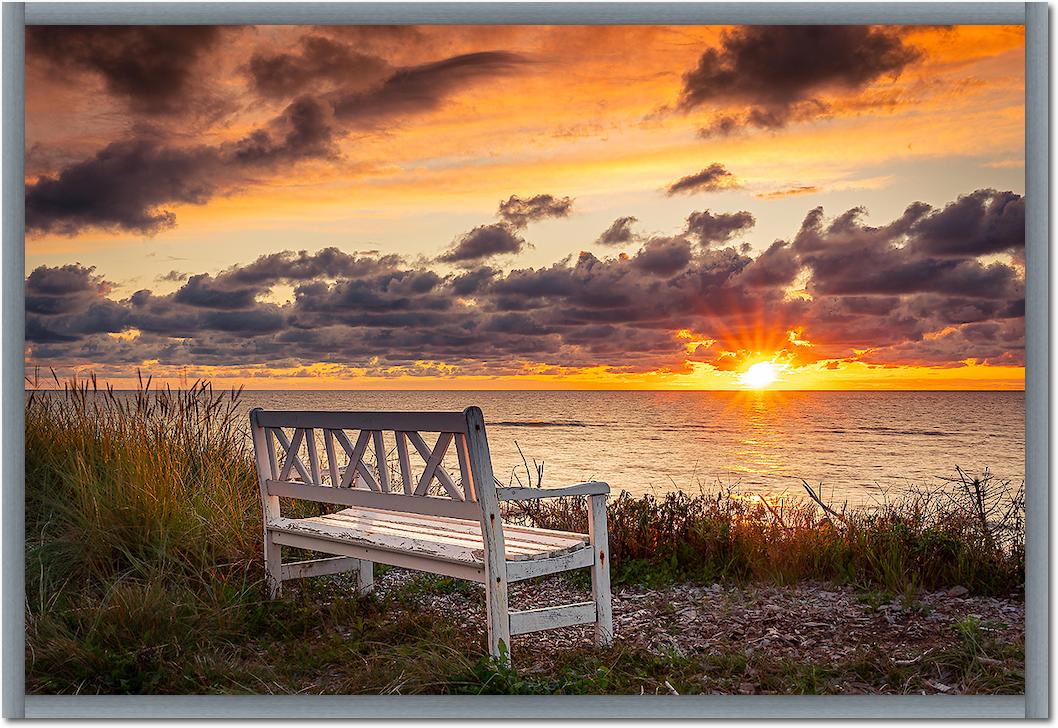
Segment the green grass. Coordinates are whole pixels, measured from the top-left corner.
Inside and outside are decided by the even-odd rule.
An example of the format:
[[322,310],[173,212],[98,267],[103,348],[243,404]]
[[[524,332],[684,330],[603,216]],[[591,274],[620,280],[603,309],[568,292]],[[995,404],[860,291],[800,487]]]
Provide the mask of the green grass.
[[[656,655],[621,644],[610,650],[570,650],[546,656],[547,662],[513,671],[484,658],[484,639],[460,633],[449,621],[421,609],[433,596],[467,590],[462,581],[418,576],[382,598],[356,599],[342,579],[306,580],[291,586],[282,600],[268,601],[263,586],[259,495],[237,392],[216,392],[205,382],[185,391],[149,390],[149,380],[133,397],[120,397],[91,381],[71,382],[58,394],[29,393],[26,406],[26,552],[27,690],[34,693],[418,693],[459,692],[546,693],[667,692],[666,680],[680,692],[737,692],[746,682],[765,692],[832,692],[858,670],[871,676],[871,684],[899,691],[919,690],[927,670],[991,693],[1018,683],[1017,656],[990,641],[988,625],[964,623],[952,649],[912,668],[896,668],[879,655],[841,666],[802,665],[726,654]],[[916,588],[961,584],[978,593],[1000,593],[1019,587],[1024,575],[1021,539],[999,539],[988,524],[953,501],[944,507],[907,504],[873,513],[850,512],[828,520],[810,506],[776,506],[728,496],[671,494],[662,498],[617,497],[609,504],[611,559],[617,584],[764,580],[783,584],[802,579],[830,579],[900,594]],[[585,530],[583,505],[575,501],[563,501],[510,516],[564,529]],[[317,505],[292,503],[292,513],[316,514]]]

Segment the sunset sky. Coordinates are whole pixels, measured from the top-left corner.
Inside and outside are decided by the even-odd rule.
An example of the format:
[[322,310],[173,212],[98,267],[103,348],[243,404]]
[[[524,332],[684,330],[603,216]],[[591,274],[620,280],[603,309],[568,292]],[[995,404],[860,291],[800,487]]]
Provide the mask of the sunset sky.
[[28,30],[26,72],[27,366],[96,374],[125,387],[140,369],[166,382],[208,377],[218,384],[265,388],[624,388],[741,389],[756,382],[745,370],[766,361],[777,378],[769,388],[1022,389],[1024,377],[1024,35],[1022,27],[516,27],[259,27],[39,27]]

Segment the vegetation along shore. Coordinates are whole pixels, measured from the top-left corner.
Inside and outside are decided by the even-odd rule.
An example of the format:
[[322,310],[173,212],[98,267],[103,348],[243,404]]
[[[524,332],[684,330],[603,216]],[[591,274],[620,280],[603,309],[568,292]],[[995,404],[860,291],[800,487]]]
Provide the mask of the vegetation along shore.
[[[116,396],[92,380],[68,381],[60,392],[29,391],[26,404],[27,688],[32,693],[702,693],[1020,693],[1023,688],[1023,490],[990,476],[965,474],[869,508],[834,508],[809,487],[804,499],[772,501],[726,489],[611,499],[608,511],[617,639],[613,649],[596,650],[578,628],[514,639],[517,671],[487,660],[480,620],[468,618],[484,605],[478,585],[378,566],[377,593],[358,600],[342,576],[303,580],[271,603],[263,584],[259,495],[237,391],[216,392],[204,381],[184,390],[151,390],[149,380],[134,397]],[[584,503],[567,499],[513,510],[508,517],[563,530],[585,530]],[[514,603],[557,600],[589,589],[586,575],[531,581],[511,589]],[[315,515],[319,505],[295,502],[291,508]],[[548,640],[552,649],[532,649],[535,640]]]

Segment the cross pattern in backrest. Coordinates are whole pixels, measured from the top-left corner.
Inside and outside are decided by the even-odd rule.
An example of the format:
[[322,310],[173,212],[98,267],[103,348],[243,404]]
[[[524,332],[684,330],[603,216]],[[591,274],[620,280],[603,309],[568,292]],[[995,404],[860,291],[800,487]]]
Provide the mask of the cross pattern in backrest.
[[[464,432],[439,432],[432,447],[418,430],[359,429],[344,427],[285,427],[280,420],[276,425],[263,427],[272,480],[345,488],[355,487],[383,493],[399,493],[412,496],[429,496],[432,483],[437,482],[444,495],[456,500],[476,501],[469,462],[467,437]],[[446,454],[454,446],[460,472],[458,483],[443,465]],[[413,468],[412,450],[423,463],[418,475]],[[393,441],[393,447],[388,446],[387,440]]]

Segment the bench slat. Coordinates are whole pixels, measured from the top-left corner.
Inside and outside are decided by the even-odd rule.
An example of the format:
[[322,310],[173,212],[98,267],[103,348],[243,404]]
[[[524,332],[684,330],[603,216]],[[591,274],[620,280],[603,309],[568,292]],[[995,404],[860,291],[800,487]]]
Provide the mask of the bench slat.
[[460,433],[466,433],[466,422],[464,413],[439,411],[413,412],[365,412],[256,410],[257,425],[270,428],[308,428],[362,430],[391,430]]
[[407,437],[406,433],[402,431],[396,431],[395,436],[398,459],[401,474],[403,491],[407,495],[412,495],[414,490],[413,476],[411,468]]
[[363,545],[388,551],[407,553],[441,561],[461,563],[481,563],[481,548],[437,541],[428,541],[404,535],[384,533],[367,533],[321,522],[316,519],[297,519],[279,518],[269,523],[268,530],[292,533],[317,539]]
[[594,550],[590,544],[574,552],[541,559],[528,560],[508,561],[507,568],[508,581],[512,582],[564,571],[591,566],[594,560]]
[[458,501],[445,497],[421,496],[410,496],[391,493],[385,494],[358,488],[336,488],[329,486],[315,486],[285,481],[267,480],[266,485],[268,495],[347,506],[365,506],[390,511],[418,513],[467,519],[480,519],[480,510],[477,504]]
[[[572,533],[525,526],[519,526],[503,523],[505,538],[510,538],[563,548],[573,543],[589,543],[587,534]],[[416,520],[434,520],[447,529],[456,530],[481,538],[480,521],[476,518],[472,520],[428,515],[415,515]],[[370,511],[378,518],[400,521],[408,519],[408,515],[394,512],[380,511],[358,506],[357,511],[362,512]]]
[[[347,513],[339,513],[318,517],[314,517],[302,520],[343,528],[370,536],[375,533],[402,536],[441,543],[447,543],[476,550],[484,549],[481,537],[441,528],[430,528],[412,523],[401,523],[361,517]],[[534,556],[543,552],[539,545],[523,543],[511,546],[508,550],[508,556]]]
[[[407,514],[402,514],[395,518],[383,518],[376,512],[359,509],[348,509],[321,517],[323,520],[340,523],[348,523],[350,528],[372,528],[390,532],[400,532],[426,538],[442,538],[479,547],[483,544],[480,527],[475,531],[453,527],[450,523],[423,520]],[[513,554],[530,555],[543,554],[555,554],[572,549],[581,549],[588,544],[581,540],[566,540],[559,542],[546,544],[533,540],[510,537],[505,542],[508,558]]]
[[330,541],[284,531],[272,531],[272,537],[276,544],[298,548],[318,551],[401,567],[472,580],[480,583],[484,581],[484,568],[479,564],[441,561],[408,553],[389,551],[358,544]]
[[372,437],[375,454],[380,490],[384,493],[388,493],[390,489],[389,475],[383,436],[381,431],[372,431]]
[[517,635],[532,632],[553,629],[594,622],[596,618],[596,606],[594,602],[583,602],[563,606],[549,607],[531,610],[510,612],[510,631],[512,635]]

